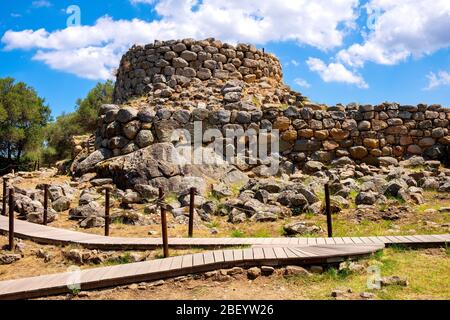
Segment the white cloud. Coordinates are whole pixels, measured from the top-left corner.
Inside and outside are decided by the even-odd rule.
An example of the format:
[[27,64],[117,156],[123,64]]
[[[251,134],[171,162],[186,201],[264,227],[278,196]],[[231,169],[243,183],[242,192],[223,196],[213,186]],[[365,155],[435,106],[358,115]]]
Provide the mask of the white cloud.
[[295,66],[296,67],[300,66],[300,62],[299,62],[295,60],[291,60],[291,64]]
[[46,0],[37,0],[32,2],[32,6],[36,8],[49,7],[53,6],[52,5],[52,3]]
[[450,73],[445,71],[439,71],[437,74],[432,72],[427,75],[428,81],[429,81],[428,85],[425,89],[425,90],[429,90],[442,86],[450,86]]
[[394,65],[411,57],[418,58],[432,53],[440,49],[450,46],[450,1],[446,0],[407,0],[396,1],[392,0],[370,0],[366,6],[367,12],[372,14],[377,13],[373,26],[361,44],[356,43],[338,53],[337,57],[339,61],[351,66],[362,67],[365,62],[369,61],[385,65]]
[[[211,0],[155,0],[153,5],[160,19],[150,22],[137,19],[129,20],[114,20],[108,17],[99,18],[93,26],[78,26],[50,32],[44,29],[16,31],[9,30],[3,36],[1,40],[5,45],[6,50],[20,49],[25,50],[39,50],[34,59],[44,62],[55,69],[94,79],[104,79],[119,62],[121,55],[134,43],[149,43],[156,39],[175,39],[190,37],[199,39],[213,37],[232,43],[247,42],[262,44],[272,41],[291,41],[325,50],[341,46],[348,30],[353,27],[357,17],[356,10],[359,0],[318,0],[314,1],[304,0],[283,1],[273,0],[249,0],[233,1]],[[129,0],[136,2],[152,2],[148,0]]]
[[152,4],[156,2],[156,0],[130,0],[130,1],[133,5],[140,4]]
[[310,57],[307,61],[307,64],[310,70],[315,72],[319,74],[323,81],[328,82],[336,82],[352,84],[358,86],[359,88],[366,89],[369,87],[368,85],[361,76],[347,69],[343,64],[339,63],[331,63],[327,65],[321,60],[317,58]]
[[295,80],[294,78],[294,83],[300,87],[305,88],[309,88],[312,86],[305,80],[300,78],[296,78]]

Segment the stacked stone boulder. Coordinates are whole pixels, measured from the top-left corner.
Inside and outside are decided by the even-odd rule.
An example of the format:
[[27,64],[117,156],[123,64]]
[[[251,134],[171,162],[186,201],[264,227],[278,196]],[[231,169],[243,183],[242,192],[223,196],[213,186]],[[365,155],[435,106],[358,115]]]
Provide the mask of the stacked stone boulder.
[[282,78],[281,64],[274,56],[259,50],[254,45],[240,44],[235,46],[213,39],[198,41],[191,39],[183,40],[159,41],[143,46],[133,46],[123,57],[117,75],[117,81],[114,95],[116,102],[124,102],[134,96],[141,96],[150,91],[158,91],[157,95],[164,97],[171,96],[172,92],[181,86],[185,86],[191,82],[215,79],[225,80],[232,79],[240,79],[250,83],[267,76],[281,82]]
[[[437,105],[403,105],[396,103],[384,103],[377,105],[359,105],[355,104],[330,106],[315,104],[283,84],[281,65],[277,58],[251,45],[241,44],[234,46],[212,39],[200,41],[187,39],[179,41],[157,41],[153,44],[133,47],[123,58],[118,72],[115,93],[115,104],[101,106],[95,144],[97,152],[79,165],[83,173],[98,162],[113,157],[126,155],[158,143],[170,143],[173,130],[178,129],[192,130],[194,122],[201,122],[203,130],[210,128],[218,129],[225,133],[229,129],[278,130],[280,134],[280,153],[284,167],[301,166],[311,160],[329,164],[337,159],[351,159],[356,162],[377,165],[390,165],[414,155],[422,155],[427,159],[442,160],[447,157],[450,143],[450,109]],[[255,170],[255,166],[237,165],[243,171]]]

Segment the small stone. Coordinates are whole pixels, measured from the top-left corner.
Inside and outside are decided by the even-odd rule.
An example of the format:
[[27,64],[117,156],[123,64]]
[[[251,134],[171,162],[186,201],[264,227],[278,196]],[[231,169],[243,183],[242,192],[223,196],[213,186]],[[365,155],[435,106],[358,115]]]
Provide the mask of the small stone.
[[360,297],[364,299],[374,299],[375,297],[375,295],[371,293],[366,292],[362,292],[361,294],[360,292]]
[[10,254],[4,253],[6,254],[0,254],[0,265],[8,265],[13,263],[21,259],[21,255],[19,254]]
[[89,292],[81,291],[83,292],[79,292],[77,295],[78,298],[89,298],[91,294]]
[[153,282],[149,284],[149,287],[152,287],[161,286],[165,284],[165,281],[163,280],[159,280],[154,282]]
[[337,290],[333,290],[331,293],[331,297],[337,298],[338,297],[344,296],[345,295],[345,291],[336,289]]
[[393,276],[389,277],[385,277],[380,280],[381,286],[389,286],[394,285],[406,287],[409,284],[407,279],[406,278],[402,278],[398,276]]
[[250,280],[253,280],[257,278],[261,275],[261,269],[257,267],[254,267],[247,270],[247,275]]
[[268,276],[272,275],[275,271],[276,270],[272,267],[268,266],[263,266],[262,265],[261,270],[262,275],[267,276]]
[[240,267],[234,267],[234,268],[227,270],[226,269],[226,274],[229,275],[233,275],[242,274],[244,273],[244,269]]
[[301,275],[302,276],[310,276],[311,274],[305,269],[299,266],[287,266],[285,269],[285,277]]
[[137,290],[138,288],[138,284],[132,284],[128,286],[128,289],[133,290]]
[[208,272],[204,273],[205,278],[208,279],[213,277],[217,275],[218,273],[218,271],[210,271],[212,272]]

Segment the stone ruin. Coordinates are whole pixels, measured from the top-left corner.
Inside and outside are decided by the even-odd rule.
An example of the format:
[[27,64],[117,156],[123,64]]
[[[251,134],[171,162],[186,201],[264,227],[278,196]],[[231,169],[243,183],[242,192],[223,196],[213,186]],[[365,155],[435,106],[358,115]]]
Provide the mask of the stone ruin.
[[[211,216],[228,217],[228,222],[235,224],[247,221],[268,222],[308,213],[319,214],[324,212],[323,193],[324,184],[328,183],[331,196],[331,209],[334,214],[348,208],[352,221],[399,220],[411,213],[409,205],[424,205],[428,191],[435,192],[436,200],[450,193],[450,169],[443,168],[440,161],[448,160],[450,140],[449,126],[450,110],[438,105],[402,105],[395,103],[383,103],[375,106],[354,104],[329,106],[313,103],[283,83],[281,65],[277,58],[250,45],[241,44],[234,46],[212,39],[201,41],[187,39],[180,41],[157,41],[153,44],[133,47],[123,57],[118,71],[113,104],[100,107],[97,130],[92,137],[73,137],[73,160],[69,167],[75,178],[70,183],[52,184],[49,189],[52,210],[49,219],[57,219],[59,212],[68,211],[69,219],[78,221],[80,228],[102,227],[105,222],[102,201],[105,188],[111,189],[113,203],[112,220],[131,225],[159,224],[157,199],[161,186],[166,193],[166,208],[173,214],[174,223],[187,223],[189,208],[189,188],[195,187],[199,194],[195,198],[195,221],[211,221]],[[33,222],[41,222],[43,218],[43,186],[39,185],[35,190],[16,188],[15,210],[20,218]],[[321,228],[306,221],[295,221],[282,227],[287,236],[319,234],[323,232]],[[237,143],[245,143],[245,152],[238,155],[233,163],[223,162],[223,156],[210,146],[221,145],[225,150],[238,151]],[[48,176],[51,172],[17,173],[13,182],[34,174]],[[189,162],[189,156],[198,152],[202,157],[200,163]],[[180,129],[195,137],[190,141],[175,133]],[[269,152],[264,157],[251,146],[266,147]],[[448,224],[440,225],[430,221],[429,228],[449,228]],[[253,131],[258,133],[256,141],[244,134]],[[231,138],[226,135],[230,131],[238,134]],[[208,135],[209,128],[220,135]],[[438,212],[448,212],[450,208],[441,208]],[[189,152],[180,154],[180,146]],[[278,148],[272,148],[275,139]],[[271,171],[275,162],[277,171]],[[211,227],[211,234],[218,230]]]
[[[290,174],[302,169],[307,162],[313,160],[324,164],[349,163],[375,165],[392,165],[416,155],[432,160],[447,161],[450,142],[450,109],[437,105],[403,105],[396,103],[384,103],[377,105],[359,105],[355,104],[330,106],[313,103],[284,84],[281,65],[276,57],[248,44],[229,45],[213,38],[200,41],[186,39],[181,41],[159,41],[143,46],[133,46],[123,57],[118,70],[113,105],[102,105],[95,134],[95,152],[78,159],[72,167],[74,172],[79,175],[95,170],[99,176],[112,178],[120,188],[133,188],[144,185],[163,186],[171,190],[183,188],[193,183],[201,189],[217,181],[246,181],[250,177],[267,176],[267,160],[250,164],[245,161],[255,155],[247,155],[243,161],[220,168],[213,166],[180,165],[169,159],[162,159],[161,155],[170,153],[176,141],[172,141],[172,132],[176,129],[192,130],[194,122],[201,122],[203,130],[214,128],[224,132],[229,129],[259,130],[279,130],[280,138],[279,153],[271,156],[280,161],[279,174]],[[212,142],[204,139],[203,147]],[[225,145],[233,142],[224,140]]]

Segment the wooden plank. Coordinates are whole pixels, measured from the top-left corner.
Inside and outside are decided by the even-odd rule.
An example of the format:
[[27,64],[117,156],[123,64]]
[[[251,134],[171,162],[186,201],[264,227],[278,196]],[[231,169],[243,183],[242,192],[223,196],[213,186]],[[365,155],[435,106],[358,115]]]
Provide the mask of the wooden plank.
[[325,245],[326,243],[326,239],[324,238],[317,238],[316,241],[317,245]]
[[342,239],[345,245],[346,244],[353,244],[351,245],[355,244],[351,238],[349,237],[343,237]]
[[243,260],[248,261],[252,261],[253,259],[253,250],[251,249],[244,249],[243,252]]
[[375,244],[384,244],[384,242],[377,238],[378,237],[372,236],[367,238],[369,239]]
[[308,252],[303,248],[290,248],[291,252],[292,251],[300,257],[314,257],[318,255],[312,252]]
[[310,245],[317,245],[317,241],[316,238],[307,238],[307,244]]
[[328,245],[335,245],[336,243],[334,239],[332,238],[325,238],[325,243]]
[[357,237],[351,237],[351,240],[356,244],[364,244],[364,242],[361,238]]
[[172,263],[170,267],[170,270],[177,270],[182,268],[182,266],[183,256],[176,256],[178,257],[174,257]]
[[203,254],[201,253],[197,254],[194,254],[193,257],[193,266],[200,266],[204,264],[204,261]]
[[262,260],[266,257],[264,257],[264,253],[262,248],[253,248],[253,256],[254,260]]
[[185,255],[187,256],[183,256],[182,263],[181,267],[184,268],[191,268],[193,265],[193,255]]
[[234,261],[243,261],[243,250],[241,249],[237,249],[239,250],[233,250]]
[[360,240],[365,244],[373,244],[374,242],[370,239],[367,237],[359,237]]
[[276,256],[274,252],[273,248],[269,247],[264,247],[263,250],[265,259],[276,259]]
[[227,262],[231,262],[234,261],[234,257],[233,252],[232,250],[224,250],[223,252],[224,256],[224,260]]
[[223,251],[221,250],[219,251],[214,251],[213,253],[216,264],[217,263],[226,261],[224,259]]
[[284,250],[282,250],[284,249],[280,247],[277,247],[273,248],[275,254],[278,260],[279,259],[286,259],[287,257],[287,256]]
[[203,254],[204,258],[204,263],[205,265],[209,264],[213,264],[215,262],[214,255],[210,252],[206,252]]
[[385,244],[389,244],[392,243],[392,240],[391,240],[384,236],[377,236],[377,240],[378,239]]

